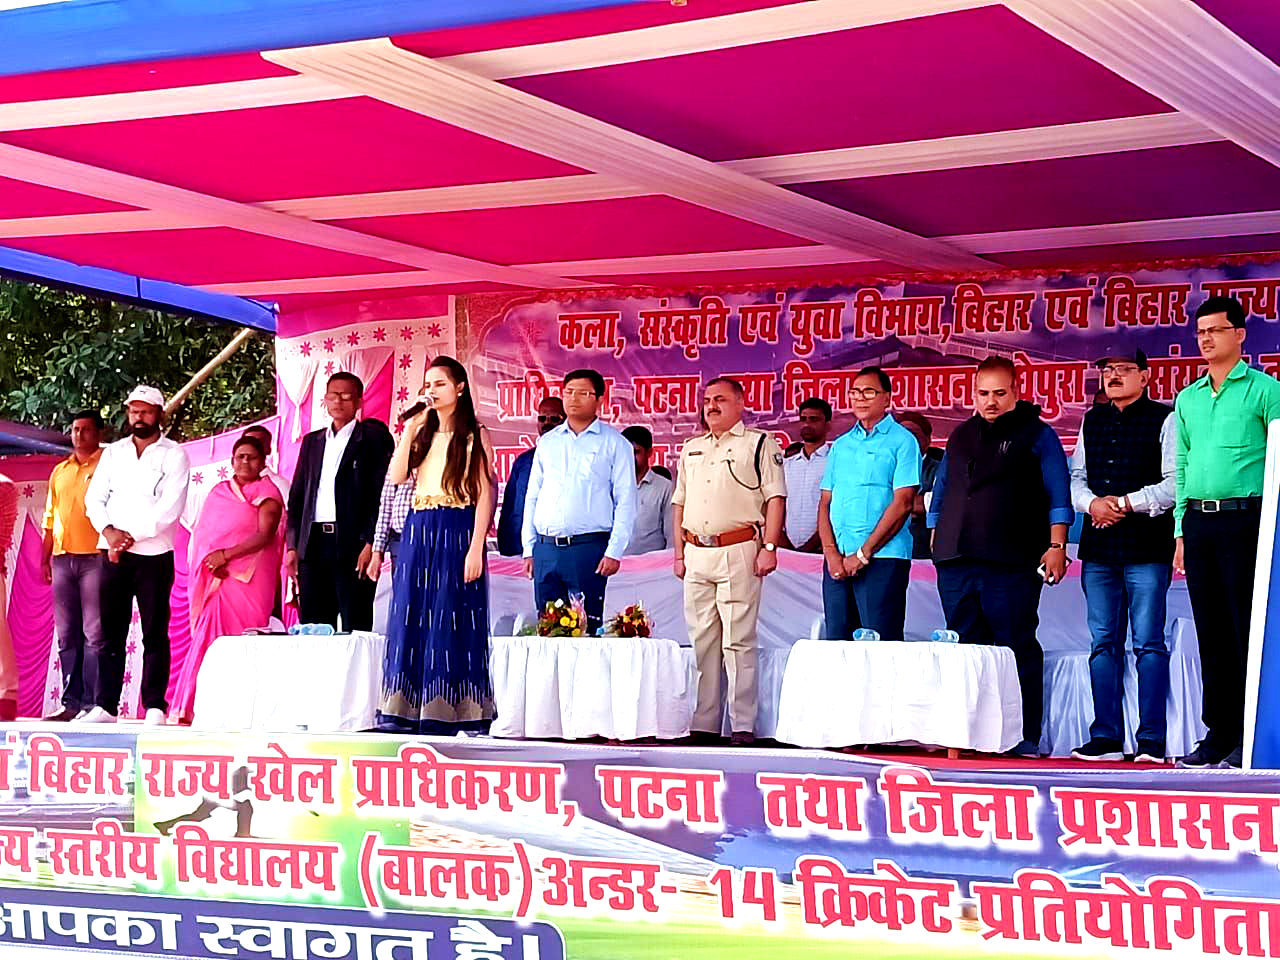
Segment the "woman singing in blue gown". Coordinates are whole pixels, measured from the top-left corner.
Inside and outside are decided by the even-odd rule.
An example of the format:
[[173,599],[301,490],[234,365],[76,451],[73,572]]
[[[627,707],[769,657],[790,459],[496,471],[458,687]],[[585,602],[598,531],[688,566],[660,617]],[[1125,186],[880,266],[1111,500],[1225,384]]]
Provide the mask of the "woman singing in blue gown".
[[494,715],[493,692],[488,669],[489,641],[485,540],[493,514],[492,452],[486,430],[478,424],[466,369],[452,357],[440,356],[431,361],[420,396],[428,407],[408,421],[388,470],[391,481],[415,483],[413,509],[405,524],[393,573],[393,589],[379,718],[380,729],[398,732],[453,734],[460,730],[486,730]]

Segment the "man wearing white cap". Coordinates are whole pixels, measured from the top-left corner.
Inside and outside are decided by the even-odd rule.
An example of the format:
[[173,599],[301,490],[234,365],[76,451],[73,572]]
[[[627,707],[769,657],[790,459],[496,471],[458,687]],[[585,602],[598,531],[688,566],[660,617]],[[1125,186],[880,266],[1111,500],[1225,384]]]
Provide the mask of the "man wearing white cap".
[[165,696],[170,674],[170,593],[174,580],[174,536],[185,502],[189,476],[189,459],[181,446],[159,434],[164,398],[156,388],[139,384],[127,398],[127,436],[105,447],[86,494],[86,509],[92,525],[100,531],[99,547],[104,563],[101,610],[101,649],[86,651],[86,658],[96,657],[98,687],[85,722],[115,722],[122,690],[126,645],[133,605],[136,600],[143,634],[143,670],[140,699],[150,726],[165,722]]

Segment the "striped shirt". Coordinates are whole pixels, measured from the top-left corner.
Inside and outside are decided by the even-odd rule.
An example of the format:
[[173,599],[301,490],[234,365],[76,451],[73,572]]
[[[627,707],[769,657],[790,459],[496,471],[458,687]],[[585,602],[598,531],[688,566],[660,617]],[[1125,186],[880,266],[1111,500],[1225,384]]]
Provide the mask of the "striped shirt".
[[372,546],[373,551],[386,552],[392,534],[399,536],[412,509],[415,489],[415,482],[410,478],[398,485],[392,483],[389,474],[384,482],[380,496],[379,509]]

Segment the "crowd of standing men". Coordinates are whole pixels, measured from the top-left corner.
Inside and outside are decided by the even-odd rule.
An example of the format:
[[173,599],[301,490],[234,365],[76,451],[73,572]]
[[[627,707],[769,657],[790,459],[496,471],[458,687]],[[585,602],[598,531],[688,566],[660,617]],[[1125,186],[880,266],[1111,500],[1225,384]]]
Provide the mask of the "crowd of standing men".
[[[891,379],[875,366],[859,372],[851,387],[854,427],[831,443],[831,407],[816,397],[799,406],[799,441],[784,454],[771,434],[745,426],[743,387],[728,376],[708,381],[702,401],[705,431],[683,444],[675,479],[651,463],[652,435],[640,426],[619,432],[597,416],[605,385],[596,370],[574,370],[538,408],[539,441],[513,464],[496,532],[501,553],[523,556],[538,605],[580,592],[591,628],[602,624],[605,588],[626,554],[671,548],[700,675],[693,738],[711,742],[720,732],[723,667],[733,744],[751,744],[756,710],[756,631],[762,579],[776,568],[779,547],[824,554],[822,598],[827,639],[842,640],[869,629],[885,641],[903,639],[911,559],[932,557],[947,625],[964,642],[1006,646],[1014,652],[1022,692],[1024,736],[1015,753],[1034,756],[1040,741],[1043,654],[1036,637],[1041,588],[1060,582],[1068,569],[1067,535],[1077,510],[1087,515],[1078,546],[1092,642],[1090,662],[1095,718],[1080,759],[1122,758],[1122,680],[1126,636],[1132,633],[1139,677],[1138,759],[1164,762],[1168,656],[1164,635],[1165,599],[1173,569],[1185,574],[1200,642],[1207,735],[1184,764],[1240,763],[1243,691],[1268,424],[1280,416],[1280,383],[1242,362],[1246,315],[1234,298],[1212,297],[1196,310],[1196,338],[1208,370],[1169,407],[1147,397],[1148,363],[1141,350],[1114,350],[1097,360],[1106,397],[1087,411],[1071,459],[1036,405],[1020,399],[1017,369],[1003,356],[982,360],[974,374],[975,414],[952,431],[944,453],[931,446],[931,425],[920,413],[891,411]],[[144,650],[141,703],[149,723],[164,722],[169,668],[168,620],[175,534],[187,494],[189,466],[183,449],[160,434],[163,397],[152,387],[137,387],[127,400],[127,437],[103,448],[99,414],[81,413],[72,420],[73,453],[52,472],[45,522],[46,577],[53,583],[63,680],[63,709],[54,719],[111,720],[117,713],[131,609],[138,605]],[[301,620],[355,629],[372,627],[374,583],[388,556],[394,565],[411,517],[439,507],[466,508],[487,526],[494,494],[487,431],[474,420],[465,370],[450,358],[436,358],[436,411],[412,419],[400,465],[388,471],[395,445],[385,423],[359,417],[364,385],[351,373],[334,374],[324,397],[330,424],[305,436],[292,486],[277,477],[277,508],[265,514],[283,527],[284,573],[296,587]],[[0,622],[0,720],[14,717],[17,690],[11,643]],[[0,482],[0,547],[7,547],[15,511],[12,485]],[[456,532],[469,584],[475,543],[467,528]],[[492,703],[486,677],[470,677],[468,703]],[[209,563],[215,572],[244,550],[228,548]],[[468,439],[453,441],[453,417],[465,418]],[[246,461],[270,448],[244,438]],[[258,464],[241,486],[268,476]],[[418,695],[434,681],[418,677]]]

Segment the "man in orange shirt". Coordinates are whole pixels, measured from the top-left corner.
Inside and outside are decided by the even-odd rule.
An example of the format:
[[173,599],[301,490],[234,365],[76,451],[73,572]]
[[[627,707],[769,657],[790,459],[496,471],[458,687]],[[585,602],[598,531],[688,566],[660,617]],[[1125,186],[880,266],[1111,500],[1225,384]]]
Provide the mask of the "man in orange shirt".
[[73,453],[52,470],[43,524],[44,536],[43,568],[45,580],[53,585],[55,622],[58,634],[62,687],[62,709],[47,720],[69,721],[95,703],[97,676],[97,655],[102,643],[100,608],[103,562],[97,548],[99,534],[87,517],[84,496],[101,456],[100,443],[104,420],[95,410],[74,415],[71,427]]
[[0,473],[0,721],[9,722],[16,719],[19,676],[8,620],[7,572],[6,557],[11,545],[17,517],[17,486],[6,476]]

